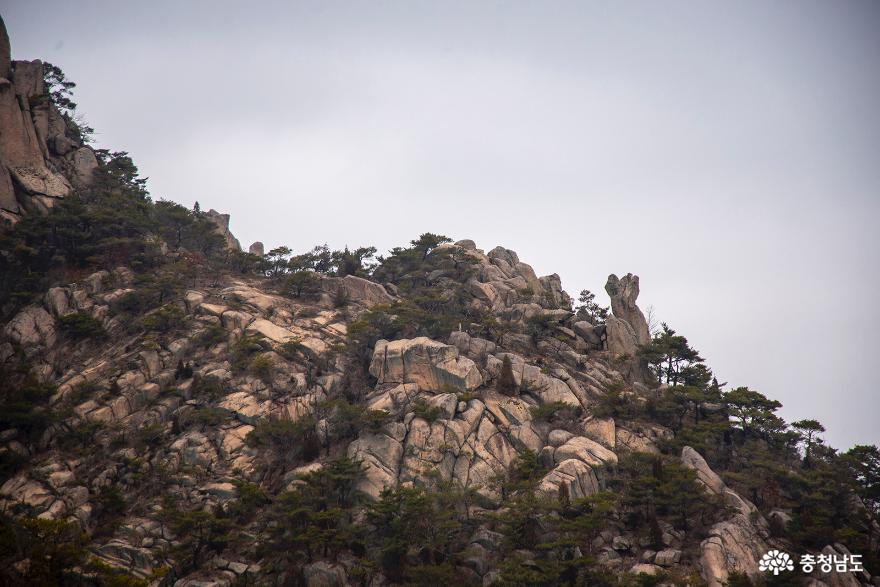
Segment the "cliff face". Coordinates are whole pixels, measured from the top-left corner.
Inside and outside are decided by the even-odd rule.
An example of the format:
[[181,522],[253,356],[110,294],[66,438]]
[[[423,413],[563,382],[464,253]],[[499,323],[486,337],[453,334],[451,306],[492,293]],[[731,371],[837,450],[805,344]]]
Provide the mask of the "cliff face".
[[0,18],[0,218],[7,223],[13,223],[24,214],[43,213],[52,206],[57,199],[67,197],[77,188],[88,185],[98,164],[94,151],[82,143],[56,106],[49,99],[43,76],[43,65],[41,61],[12,61],[9,38],[4,24]]

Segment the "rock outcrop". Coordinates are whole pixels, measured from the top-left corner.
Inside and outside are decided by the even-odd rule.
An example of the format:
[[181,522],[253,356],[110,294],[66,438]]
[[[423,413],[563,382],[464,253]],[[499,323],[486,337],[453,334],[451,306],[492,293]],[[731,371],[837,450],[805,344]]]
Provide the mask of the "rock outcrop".
[[636,303],[639,293],[639,277],[628,273],[622,279],[613,274],[608,277],[605,288],[611,300],[612,315],[606,317],[605,334],[608,349],[613,357],[625,359],[627,365],[624,369],[628,377],[634,380],[645,380],[648,376],[647,364],[638,355],[639,347],[650,342],[651,337],[646,319]]
[[638,346],[650,342],[650,335],[646,319],[636,303],[639,293],[639,281],[638,276],[628,274],[621,279],[612,273],[608,278],[605,288],[611,300],[612,315],[607,319],[607,327],[608,349],[615,356],[622,355],[635,356]]
[[88,185],[98,164],[94,151],[83,143],[75,127],[49,100],[43,77],[43,65],[41,61],[12,61],[9,40],[4,24],[0,18],[0,223],[14,223],[24,214],[46,212],[56,200],[67,196],[76,188]]
[[474,390],[482,384],[483,380],[474,362],[467,358],[459,356],[459,351],[455,346],[443,344],[424,337],[410,340],[379,341],[376,345],[369,371],[382,384],[391,383],[395,384],[412,383],[425,390],[438,391],[448,388],[462,390]]
[[[592,393],[602,393],[595,387],[619,381],[620,375],[596,362],[593,379],[577,378],[559,367],[548,374],[521,355],[500,351],[496,343],[457,331],[450,334],[448,345],[425,337],[376,342],[369,371],[377,379],[376,390],[367,397],[367,408],[389,412],[396,420],[381,431],[364,433],[348,447],[348,454],[364,462],[366,475],[358,488],[375,499],[383,489],[407,483],[422,483],[432,475],[475,490],[486,504],[498,504],[499,495],[491,479],[507,473],[519,451],[527,449],[539,454],[550,470],[539,483],[538,491],[553,498],[563,494],[573,498],[586,497],[603,489],[608,470],[617,464],[613,421],[582,419],[579,434],[553,429],[533,418],[532,407],[559,402],[580,408],[589,405]],[[514,398],[496,393],[492,384],[499,376],[504,357],[511,361],[517,393]],[[477,397],[465,395],[476,390]]]
[[352,301],[362,304],[368,307],[380,304],[389,304],[395,301],[396,297],[389,293],[383,285],[354,275],[348,275],[344,277],[321,276],[320,281],[320,287],[322,291],[336,300]]
[[471,276],[465,284],[474,297],[473,306],[482,310],[496,312],[521,321],[550,311],[563,309],[567,311],[571,309],[571,298],[562,290],[559,275],[554,275],[538,278],[531,266],[521,261],[515,252],[498,246],[486,253],[476,247],[473,241],[463,240],[455,243],[445,243],[435,248],[432,254],[451,254],[453,258],[472,266]]
[[646,344],[651,340],[647,322],[643,314],[636,304],[639,293],[639,277],[632,274],[627,274],[622,279],[613,274],[608,277],[605,288],[611,300],[611,307],[613,315],[629,324],[635,335],[637,344]]
[[[530,450],[536,496],[577,507],[576,501],[617,487],[613,480],[630,451],[658,455],[673,431],[656,422],[599,412],[610,390],[629,401],[642,402],[654,391],[629,377],[603,344],[612,345],[618,323],[632,345],[640,339],[630,320],[640,324],[634,277],[618,280],[616,313],[606,329],[573,318],[556,277],[538,278],[510,251],[499,247],[485,254],[468,241],[437,247],[460,263],[425,275],[443,297],[454,286],[475,293],[470,302],[509,327],[495,331],[464,321],[440,340],[425,336],[384,340],[357,349],[358,357],[369,357],[368,371],[356,370],[345,351],[349,329],[361,328],[380,312],[393,319],[397,303],[411,303],[403,289],[361,278],[318,275],[317,290],[294,299],[276,293],[277,283],[262,276],[220,275],[167,299],[179,322],[164,335],[131,327],[131,317],[117,311],[118,301],[140,287],[132,271],[124,268],[93,273],[73,283],[55,286],[4,324],[0,341],[0,364],[26,357],[37,379],[55,385],[50,403],[64,419],[26,446],[14,432],[0,431],[0,449],[27,456],[28,463],[0,485],[0,509],[71,522],[88,535],[100,523],[102,491],[110,487],[133,496],[139,508],[121,513],[118,525],[105,534],[91,534],[89,552],[102,561],[143,578],[170,565],[169,556],[180,543],[161,515],[169,494],[184,511],[222,512],[239,502],[246,487],[270,496],[258,509],[283,498],[282,491],[301,491],[309,475],[324,470],[335,457],[346,455],[360,462],[364,474],[354,480],[359,508],[380,499],[384,489],[440,484],[467,492],[473,535],[461,550],[455,572],[486,585],[498,579],[505,538],[494,521],[512,503],[508,480]],[[653,544],[624,521],[625,512],[611,511],[602,531],[586,545],[565,549],[565,557],[590,555],[610,573],[638,572],[675,577],[701,572],[709,586],[722,587],[735,572],[756,577],[758,559],[772,544],[767,523],[754,506],[730,488],[695,449],[684,447],[680,461],[695,472],[700,485],[728,506],[706,533],[688,533],[661,518]],[[190,574],[173,579],[176,586],[271,582],[258,549],[220,552]],[[333,561],[319,555],[297,570],[307,584],[351,584],[352,562],[344,549]],[[73,459],[58,447],[71,430],[86,430],[101,454]],[[63,317],[86,314],[107,333],[100,341],[77,340],[68,333]],[[260,435],[295,431],[297,442],[280,445],[293,453],[312,435],[317,449],[287,461],[279,446],[259,444]],[[815,575],[814,585],[856,585],[865,577]],[[166,486],[146,492],[152,472],[161,472]],[[246,530],[262,540],[255,518]],[[538,554],[521,549],[524,560]]]
[[727,584],[730,574],[736,572],[755,578],[758,574],[758,561],[770,548],[767,541],[769,537],[768,524],[754,505],[727,487],[721,478],[709,467],[704,458],[691,447],[687,446],[682,449],[681,461],[684,466],[696,471],[698,480],[710,494],[720,496],[724,502],[734,513],[732,517],[716,524],[709,529],[709,537],[702,542],[700,558],[701,572],[709,587],[722,587]]
[[239,242],[229,229],[230,218],[230,214],[223,214],[211,208],[209,211],[204,213],[206,218],[215,224],[217,228],[217,232],[224,238],[225,244],[227,249],[233,251],[241,251],[241,246]]

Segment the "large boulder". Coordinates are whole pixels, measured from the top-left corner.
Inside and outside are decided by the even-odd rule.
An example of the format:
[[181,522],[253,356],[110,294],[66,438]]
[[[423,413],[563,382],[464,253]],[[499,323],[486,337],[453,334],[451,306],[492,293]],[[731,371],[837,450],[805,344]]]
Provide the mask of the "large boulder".
[[488,340],[476,337],[472,337],[463,331],[455,331],[450,334],[448,342],[458,348],[461,354],[484,363],[487,356],[494,353],[497,349],[496,343]]
[[318,561],[313,563],[308,564],[303,567],[303,576],[306,587],[343,587],[349,584],[346,578],[345,568],[339,565],[324,561]]
[[574,436],[557,448],[554,454],[554,460],[558,463],[570,459],[578,459],[593,467],[613,466],[618,464],[618,460],[617,455],[613,452],[594,441],[581,436]]
[[59,287],[53,287],[48,290],[44,297],[44,303],[47,309],[55,316],[62,316],[67,314],[72,311],[70,304],[70,293],[67,288]]
[[378,499],[383,489],[390,487],[396,487],[398,479],[400,465],[404,450],[399,441],[384,434],[362,433],[360,437],[349,445],[347,452],[349,457],[361,461],[364,465],[364,474],[358,482],[357,489],[364,494],[372,499]]
[[422,390],[439,391],[446,387],[464,390],[473,390],[482,385],[483,379],[476,365],[472,360],[460,356],[457,348],[425,337],[392,341],[379,340],[375,347],[370,367],[370,373],[377,378],[379,384],[416,383]]
[[587,497],[596,493],[600,490],[600,485],[595,473],[591,467],[583,461],[578,459],[568,459],[561,462],[542,479],[538,486],[538,492],[550,498],[560,497],[564,494],[573,500]]
[[95,172],[99,166],[97,158],[93,150],[87,146],[83,146],[73,152],[72,159],[72,179],[74,184],[78,186],[86,186],[91,184]]
[[701,543],[700,558],[701,573],[709,587],[722,587],[727,584],[731,573],[739,573],[755,578],[758,574],[758,562],[769,547],[763,538],[757,534],[749,520],[737,516],[731,519],[714,525],[709,531],[709,537]]
[[684,466],[693,470],[696,472],[698,481],[709,491],[714,494],[721,495],[726,487],[723,481],[708,465],[703,457],[695,450],[689,446],[685,446],[682,450],[681,461]]
[[642,434],[628,430],[618,426],[615,431],[615,448],[619,451],[627,451],[659,454],[659,450],[652,440]]
[[682,552],[681,550],[673,549],[665,549],[657,553],[654,560],[655,564],[664,567],[670,567],[676,564],[681,560]]
[[560,379],[545,374],[541,367],[527,363],[523,357],[512,353],[497,353],[488,357],[486,361],[486,369],[489,375],[497,381],[500,375],[504,357],[510,358],[514,378],[517,388],[517,392],[521,394],[526,393],[543,403],[560,402],[580,407],[582,403],[566,382]]
[[581,424],[585,436],[600,443],[605,447],[613,450],[616,446],[616,426],[615,421],[611,418],[597,418],[591,416]]
[[343,277],[321,277],[321,290],[331,295],[342,295],[348,300],[369,307],[379,304],[388,304],[394,302],[395,298],[389,294],[383,285],[357,276],[350,275]]
[[43,308],[39,306],[30,306],[21,311],[5,326],[4,333],[9,339],[25,347],[40,345],[51,346],[57,338],[54,318]]

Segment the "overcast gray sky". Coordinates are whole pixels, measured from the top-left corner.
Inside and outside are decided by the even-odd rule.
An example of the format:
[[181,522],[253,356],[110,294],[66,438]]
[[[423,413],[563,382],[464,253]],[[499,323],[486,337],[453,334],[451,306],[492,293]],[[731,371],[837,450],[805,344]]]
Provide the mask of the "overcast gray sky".
[[608,273],[641,275],[641,307],[649,306],[704,354],[722,381],[751,387],[783,402],[785,419],[817,418],[828,427],[827,439],[837,447],[880,442],[878,384],[880,164],[880,3],[875,1],[659,2],[247,2],[54,2],[2,1],[15,59],[43,58],[61,66],[77,86],[78,111],[97,131],[97,145],[131,152],[155,196],[232,213],[232,228],[245,246],[256,240],[303,250],[324,242],[333,246],[373,244],[383,251],[428,231],[474,240],[485,250],[499,244],[515,250],[541,274],[558,272],[570,294],[589,287],[607,304],[603,288]]

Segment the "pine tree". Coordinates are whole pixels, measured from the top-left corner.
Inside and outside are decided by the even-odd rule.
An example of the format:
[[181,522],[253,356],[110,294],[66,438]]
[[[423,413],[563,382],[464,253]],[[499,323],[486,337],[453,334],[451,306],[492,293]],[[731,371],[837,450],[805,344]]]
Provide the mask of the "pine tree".
[[746,387],[738,387],[722,395],[722,400],[730,415],[737,420],[740,429],[745,436],[753,435],[764,436],[779,430],[780,419],[773,413],[783,405],[779,402],[769,399],[762,394]]
[[689,344],[686,337],[679,335],[665,323],[662,323],[661,331],[648,343],[640,348],[639,355],[650,365],[657,376],[658,385],[664,382],[669,385],[687,384],[688,380],[697,379],[701,381],[706,377],[707,372],[697,369],[704,361],[697,350],[693,349]]
[[791,423],[792,428],[798,432],[800,439],[804,446],[804,465],[808,468],[811,464],[811,458],[814,444],[822,442],[816,435],[826,431],[824,427],[818,420],[809,419],[805,419]]
[[609,312],[608,308],[600,306],[595,302],[595,294],[587,290],[581,290],[578,300],[581,304],[576,307],[576,314],[578,319],[585,320],[594,325],[600,325],[605,323]]

